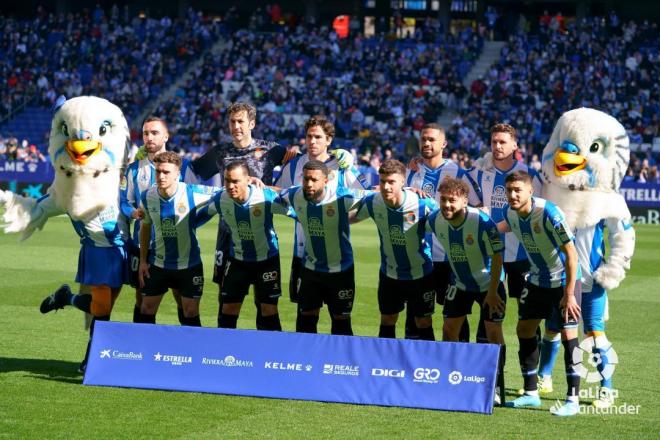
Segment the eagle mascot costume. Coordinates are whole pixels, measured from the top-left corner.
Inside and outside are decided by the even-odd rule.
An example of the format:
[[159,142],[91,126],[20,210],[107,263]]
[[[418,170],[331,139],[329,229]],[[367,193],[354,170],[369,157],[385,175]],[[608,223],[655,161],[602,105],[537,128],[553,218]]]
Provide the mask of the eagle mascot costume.
[[[128,125],[120,108],[105,99],[89,96],[82,96],[67,100],[61,97],[56,106],[49,139],[49,156],[55,171],[55,177],[46,195],[38,200],[22,197],[7,191],[0,191],[0,203],[4,205],[3,228],[6,233],[20,233],[22,239],[28,238],[34,231],[43,227],[49,217],[60,214],[67,214],[81,240],[76,280],[80,285],[80,294],[73,294],[68,285],[64,285],[42,302],[40,312],[45,313],[71,305],[92,315],[93,319],[90,329],[90,341],[94,320],[109,320],[113,304],[123,284],[127,281],[128,269],[125,246],[128,230],[126,220],[119,210],[119,188],[121,175],[127,163],[130,141]],[[81,367],[83,371],[86,365],[87,353]]]
[[[607,291],[617,288],[624,279],[634,251],[635,233],[631,223],[631,215],[619,188],[627,169],[630,157],[629,140],[625,128],[613,117],[595,109],[579,108],[564,113],[558,121],[549,141],[543,151],[541,175],[544,183],[542,196],[560,207],[565,214],[569,225],[574,230],[582,277],[582,295],[581,310],[585,334],[589,337],[580,345],[580,352],[573,353],[574,363],[578,363],[576,369],[587,382],[600,382],[599,394],[593,405],[604,408],[612,405],[615,395],[612,386],[612,375],[617,361],[615,352],[605,334],[605,322],[608,318]],[[558,329],[548,329],[542,344],[539,375],[550,377],[559,342]],[[582,350],[586,351],[590,364],[596,367],[597,372],[590,372],[582,363]],[[610,246],[609,254],[605,256],[606,240]]]

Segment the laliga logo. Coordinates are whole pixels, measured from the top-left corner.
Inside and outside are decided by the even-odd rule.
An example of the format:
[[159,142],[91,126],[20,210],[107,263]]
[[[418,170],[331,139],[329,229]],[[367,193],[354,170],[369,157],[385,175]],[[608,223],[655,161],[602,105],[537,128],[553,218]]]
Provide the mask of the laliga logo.
[[[588,383],[593,383],[608,379],[613,375],[615,368],[618,363],[618,356],[611,344],[604,335],[595,337],[589,337],[583,340],[578,347],[573,350],[572,357],[575,371]],[[593,367],[597,369],[603,364],[603,356],[608,360],[602,371],[590,371],[583,363],[583,353],[586,353],[588,357],[588,363]],[[594,353],[594,347],[599,350]]]
[[461,372],[457,371],[453,371],[449,374],[448,379],[449,383],[453,385],[457,385],[461,383],[463,378]]

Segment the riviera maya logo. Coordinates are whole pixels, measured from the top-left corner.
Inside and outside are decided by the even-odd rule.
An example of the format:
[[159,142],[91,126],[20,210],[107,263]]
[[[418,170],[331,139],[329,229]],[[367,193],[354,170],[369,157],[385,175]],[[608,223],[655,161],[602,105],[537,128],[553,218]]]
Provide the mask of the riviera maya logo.
[[[594,383],[611,378],[618,363],[618,356],[612,345],[603,334],[595,338],[590,336],[582,341],[579,346],[573,350],[572,358],[575,371],[588,383]],[[587,363],[583,362],[585,353],[587,356]]]

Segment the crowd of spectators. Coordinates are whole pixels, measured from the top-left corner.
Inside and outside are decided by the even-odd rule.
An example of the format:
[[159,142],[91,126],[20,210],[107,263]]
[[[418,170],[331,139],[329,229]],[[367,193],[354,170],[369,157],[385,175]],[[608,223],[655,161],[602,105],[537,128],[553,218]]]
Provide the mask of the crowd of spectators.
[[38,162],[44,162],[47,160],[43,153],[39,150],[35,144],[31,144],[27,139],[23,139],[20,143],[16,137],[8,137],[6,138],[0,135],[0,160],[9,161]]
[[0,118],[6,117],[24,102],[33,102],[49,108],[60,94],[71,97],[83,94],[92,94],[104,97],[121,107],[129,118],[138,114],[146,102],[157,96],[181,75],[190,62],[197,59],[204,49],[215,42],[225,30],[220,23],[191,10],[184,19],[172,19],[168,17],[157,19],[130,14],[127,6],[121,9],[115,5],[106,11],[100,8],[67,14],[48,14],[42,7],[38,8],[32,20],[21,20],[0,15],[0,75],[5,80],[0,83]]
[[[232,17],[231,9],[222,20],[190,10],[184,19],[150,18],[114,6],[105,10],[98,8],[67,15],[46,14],[40,7],[29,21],[0,16],[0,55],[6,62],[0,65],[0,71],[6,80],[0,84],[0,118],[15,109],[21,101],[33,99],[48,108],[59,95],[97,94],[114,102],[124,110],[130,122],[151,99],[157,97],[202,55],[202,61],[190,70],[190,78],[179,86],[171,99],[161,102],[154,112],[169,121],[173,134],[169,146],[189,156],[196,156],[218,142],[228,141],[225,110],[229,101],[246,100],[258,105],[257,136],[288,144],[303,144],[303,125],[307,115],[322,113],[334,119],[337,131],[335,146],[351,150],[361,166],[373,169],[390,156],[407,159],[416,154],[418,129],[447,110],[458,114],[447,129],[448,156],[466,168],[488,147],[489,127],[497,122],[509,122],[519,129],[520,157],[540,168],[539,154],[559,115],[567,109],[583,106],[599,108],[615,116],[628,128],[632,144],[652,143],[659,135],[658,54],[657,24],[646,22],[621,22],[615,14],[576,21],[545,13],[534,27],[521,15],[498,61],[467,90],[461,83],[482,50],[484,35],[493,30],[494,17],[487,28],[467,29],[454,34],[444,32],[438,20],[428,19],[409,36],[382,33],[366,38],[357,31],[342,39],[329,27],[303,21],[272,7],[259,8],[249,17]],[[633,156],[627,179],[657,182],[656,154],[641,153]],[[11,147],[7,139],[0,154],[13,160],[31,150],[28,140]],[[224,36],[221,49],[212,53],[203,51]]]
[[570,22],[547,15],[542,16],[537,30],[510,36],[498,62],[491,66],[485,76],[474,81],[471,85],[468,96],[449,130],[448,136],[454,145],[475,154],[487,146],[488,128],[496,122],[505,121],[517,127],[520,137],[519,146],[528,159],[538,156],[561,113],[571,108],[590,107],[602,110],[616,117],[628,130],[632,144],[651,143],[660,135],[660,87],[657,80],[660,73],[658,29],[656,23],[622,23],[614,12],[608,18],[596,17]]

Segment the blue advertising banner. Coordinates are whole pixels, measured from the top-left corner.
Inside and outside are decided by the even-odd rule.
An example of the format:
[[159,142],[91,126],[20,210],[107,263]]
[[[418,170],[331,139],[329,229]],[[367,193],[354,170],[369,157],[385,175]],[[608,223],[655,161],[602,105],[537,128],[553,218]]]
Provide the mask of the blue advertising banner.
[[0,181],[8,181],[38,183],[49,183],[53,181],[54,177],[54,169],[50,162],[35,162],[13,161],[7,161],[0,159]]
[[91,385],[171,390],[334,402],[474,412],[491,414],[499,350],[497,345],[452,343],[278,332],[136,324],[113,322],[97,322],[83,384]]
[[660,185],[651,183],[623,182],[620,187],[620,191],[629,207],[637,206],[651,208],[660,208]]

